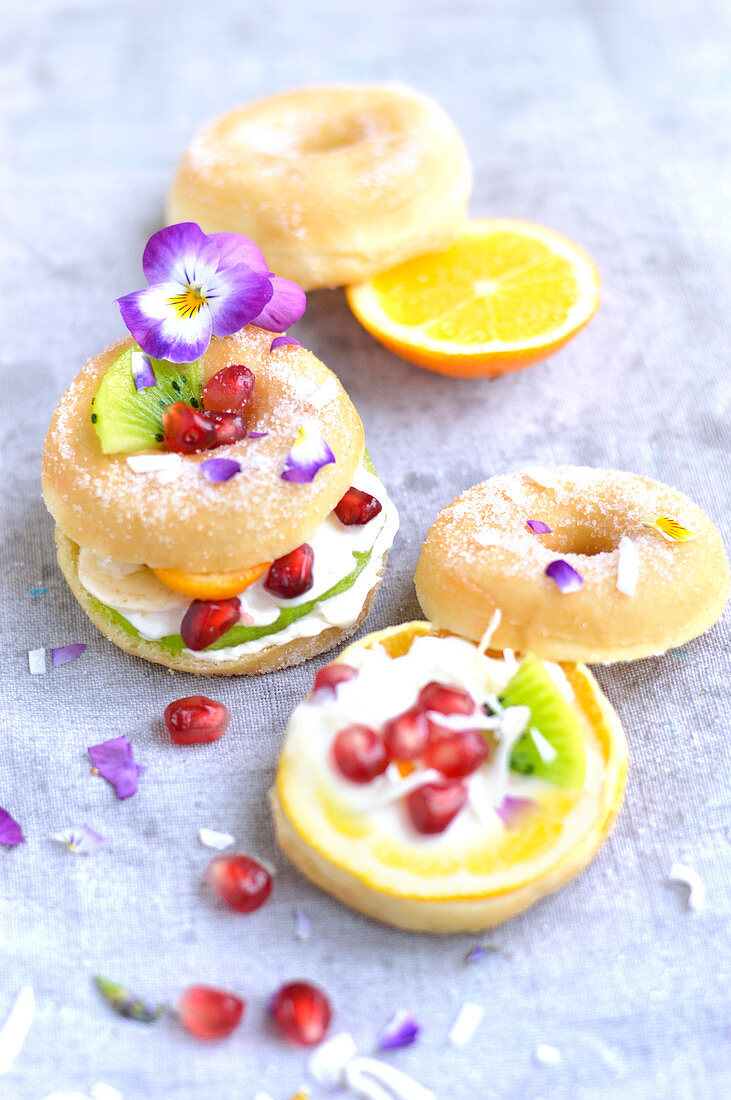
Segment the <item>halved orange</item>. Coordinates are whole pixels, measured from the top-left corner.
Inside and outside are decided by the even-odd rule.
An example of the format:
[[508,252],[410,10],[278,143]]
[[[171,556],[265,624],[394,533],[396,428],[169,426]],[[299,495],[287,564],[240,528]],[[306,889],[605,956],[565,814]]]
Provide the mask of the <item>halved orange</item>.
[[271,563],[262,563],[241,571],[218,574],[193,574],[174,569],[154,569],[153,571],[160,581],[173,590],[198,599],[208,600],[223,599],[235,596],[247,588],[268,570]]
[[419,256],[346,290],[347,300],[356,317],[377,340],[401,357],[435,372],[461,377],[492,376],[519,369],[549,357],[589,321],[599,306],[599,275],[588,255],[562,235],[539,225],[510,219],[475,219],[467,222],[458,239],[448,249]]

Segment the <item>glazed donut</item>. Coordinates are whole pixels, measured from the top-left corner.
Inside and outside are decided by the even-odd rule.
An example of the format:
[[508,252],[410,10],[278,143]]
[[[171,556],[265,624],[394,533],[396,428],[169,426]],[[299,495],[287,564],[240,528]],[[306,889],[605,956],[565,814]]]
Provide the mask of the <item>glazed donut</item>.
[[[93,402],[106,373],[134,346],[130,337],[117,342],[87,363],[62,397],[48,431],[43,454],[43,493],[55,522],[59,564],[79,602],[95,624],[120,647],[149,660],[192,672],[253,673],[294,663],[332,646],[356,628],[372,603],[397,526],[396,512],[367,458],[360,418],[334,375],[306,349],[292,345],[270,349],[272,334],[250,325],[230,337],[214,338],[200,361],[203,383],[229,364],[246,364],[255,374],[254,394],[247,409],[249,437],[214,449],[216,457],[237,461],[241,471],[225,482],[208,482],[200,467],[214,452],[153,455],[104,454],[93,422]],[[241,622],[199,652],[183,642],[180,624],[195,600],[215,600],[218,589],[222,599],[237,595],[241,605]],[[276,597],[265,587],[269,565],[305,544],[313,547],[313,586],[298,598]],[[309,482],[295,483],[280,476],[301,426],[321,432],[334,456]],[[332,511],[352,486],[377,497],[380,513],[362,526],[344,527]],[[171,469],[155,469],[159,459],[175,461]]]
[[411,257],[449,245],[463,222],[471,186],[471,171],[465,145],[450,119],[434,101],[400,85],[316,87],[273,96],[233,110],[207,124],[195,137],[181,159],[169,197],[167,222],[196,221],[206,232],[233,231],[255,239],[272,270],[300,284],[306,290],[360,282]]
[[[643,476],[611,470],[565,466],[496,476],[466,491],[441,512],[427,534],[415,574],[417,597],[426,615],[439,626],[478,641],[497,610],[502,614],[491,645],[558,661],[612,662],[660,654],[693,638],[710,628],[722,612],[729,590],[729,568],[720,535],[701,509],[680,492]],[[653,523],[664,516],[690,531],[691,541],[668,541]],[[562,561],[556,582],[553,578],[555,561]]]
[[[399,928],[436,933],[477,931],[507,920],[568,881],[590,861],[608,835],[622,802],[627,770],[627,746],[620,721],[588,670],[580,665],[544,665],[532,657],[520,666],[512,657],[486,657],[475,644],[424,623],[410,623],[361,638],[317,676],[312,695],[294,710],[288,726],[271,799],[279,845],[298,869],[323,890],[370,917]],[[395,743],[389,725],[396,715],[413,716],[415,709],[428,716],[429,746],[406,764],[394,762]],[[454,759],[428,755],[433,747],[455,736],[495,745],[469,773],[456,780]],[[540,777],[519,756],[524,739],[540,736],[531,723],[539,723],[554,743],[543,741],[542,759],[552,760]],[[342,753],[354,725],[370,729],[368,752],[354,758]],[[556,696],[563,723],[546,721],[550,710],[526,705],[535,690],[534,698]],[[454,693],[462,711],[448,713]]]

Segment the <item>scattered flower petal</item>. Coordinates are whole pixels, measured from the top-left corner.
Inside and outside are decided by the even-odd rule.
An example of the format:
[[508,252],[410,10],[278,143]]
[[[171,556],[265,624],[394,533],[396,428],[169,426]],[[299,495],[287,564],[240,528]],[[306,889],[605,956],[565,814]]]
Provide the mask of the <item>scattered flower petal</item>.
[[157,385],[157,380],[148,355],[143,352],[139,351],[131,353],[131,370],[135,387],[137,391],[153,387]]
[[252,431],[248,433],[248,439],[258,439],[267,437],[270,433],[265,431],[264,432],[258,431]]
[[697,533],[690,530],[684,527],[677,521],[671,518],[662,515],[653,520],[645,521],[644,526],[656,529],[667,541],[674,542],[686,542],[691,541],[698,537]]
[[535,807],[535,802],[529,799],[510,796],[506,796],[503,800],[500,806],[495,808],[498,815],[507,829],[512,828],[522,817],[527,811]]
[[152,1008],[135,995],[131,990],[120,984],[111,981],[99,975],[95,975],[94,981],[101,994],[107,1002],[119,1015],[145,1023],[153,1022],[161,1016],[164,1010],[163,1004]]
[[104,845],[105,838],[85,824],[68,828],[52,836],[52,839],[65,844],[69,851],[78,854],[84,854],[93,855]]
[[310,921],[306,914],[299,908],[295,908],[294,913],[294,920],[295,924],[294,937],[300,941],[306,941],[310,938],[312,930],[312,926]]
[[583,578],[568,562],[563,559],[556,559],[549,564],[545,569],[545,573],[556,585],[563,594],[568,594],[579,590],[583,584]]
[[544,522],[539,520],[527,519],[525,526],[536,534],[552,534],[552,529]]
[[491,954],[500,953],[500,949],[494,945],[488,944],[477,944],[469,951],[465,957],[465,963],[473,963],[481,960]]
[[484,1007],[467,1001],[460,1009],[448,1034],[448,1042],[455,1047],[462,1048],[472,1039],[484,1015]]
[[420,1032],[420,1027],[411,1014],[404,1010],[398,1010],[381,1033],[378,1042],[378,1050],[390,1050],[397,1049],[414,1044]]
[[287,458],[284,467],[280,476],[282,480],[299,483],[311,483],[318,471],[326,465],[335,462],[335,456],[319,430],[303,425],[299,430],[297,437]]
[[205,846],[220,851],[232,845],[235,841],[235,837],[230,834],[223,832],[219,832],[205,828],[201,828],[198,835],[201,843]]
[[59,667],[75,660],[83,654],[86,648],[86,643],[76,643],[60,647],[52,648],[51,653],[52,667]]
[[46,673],[45,654],[45,648],[39,648],[37,649],[28,651],[28,658],[29,670],[31,675],[38,675]]
[[199,466],[201,473],[210,481],[216,483],[226,482],[241,471],[241,466],[239,462],[228,458],[219,457],[205,460]]
[[689,888],[687,903],[688,909],[697,910],[701,908],[705,901],[706,887],[700,875],[693,869],[677,862],[672,864],[668,877],[669,881],[680,883]]
[[287,335],[281,335],[273,339],[270,346],[270,352],[284,346],[295,346],[302,347],[301,342],[295,338]]
[[635,596],[639,572],[639,554],[636,543],[627,536],[623,536],[619,541],[616,586],[619,592],[629,596]]
[[8,1072],[11,1068],[24,1043],[33,1021],[36,1009],[34,993],[31,986],[25,986],[20,991],[0,1031],[0,1075]]
[[21,844],[25,841],[21,826],[5,809],[0,808],[0,844],[11,847]]
[[268,331],[275,332],[284,332],[292,325],[299,321],[306,309],[306,295],[300,286],[288,279],[270,274],[271,287],[273,292],[271,298],[259,315],[253,320],[253,324]]
[[138,776],[146,769],[134,761],[132,744],[123,735],[91,747],[87,750],[97,772],[113,786],[119,799],[123,800],[135,794],[138,788]]
[[561,1060],[561,1054],[559,1050],[551,1045],[541,1043],[535,1048],[534,1055],[535,1059],[540,1062],[545,1064],[556,1065],[560,1064]]

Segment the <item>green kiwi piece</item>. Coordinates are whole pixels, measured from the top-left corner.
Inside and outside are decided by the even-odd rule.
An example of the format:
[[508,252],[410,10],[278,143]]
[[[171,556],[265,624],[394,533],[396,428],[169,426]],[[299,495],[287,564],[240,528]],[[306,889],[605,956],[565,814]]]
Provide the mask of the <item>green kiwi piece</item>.
[[164,444],[162,418],[166,407],[178,400],[188,403],[200,409],[203,378],[200,361],[187,364],[175,364],[149,357],[157,382],[155,386],[137,391],[132,373],[132,354],[141,351],[137,345],[132,345],[113,362],[105,374],[92,402],[91,420],[105,454],[160,450]]
[[[515,743],[510,762],[511,770],[535,777],[562,789],[577,790],[583,788],[586,772],[586,754],[584,729],[581,720],[549,674],[540,660],[531,656],[523,661],[500,697],[502,706],[527,706],[531,713],[529,730]],[[550,743],[557,755],[549,762],[543,760],[530,733],[530,728],[534,728]]]

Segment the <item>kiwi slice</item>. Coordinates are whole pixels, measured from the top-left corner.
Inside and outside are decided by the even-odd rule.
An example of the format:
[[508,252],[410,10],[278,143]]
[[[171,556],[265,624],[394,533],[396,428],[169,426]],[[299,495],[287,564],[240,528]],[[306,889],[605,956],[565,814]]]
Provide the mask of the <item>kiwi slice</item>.
[[164,443],[162,419],[166,407],[177,401],[184,401],[196,408],[200,408],[203,377],[200,361],[187,364],[175,364],[149,357],[157,385],[137,391],[132,373],[132,355],[141,351],[137,345],[133,345],[114,360],[104,376],[91,405],[91,420],[105,454],[128,453],[161,449]]
[[[510,761],[511,770],[535,777],[562,789],[573,790],[582,789],[585,780],[586,770],[585,736],[581,720],[548,673],[540,660],[529,656],[519,667],[500,697],[502,706],[527,706],[531,711],[530,727],[515,744]],[[549,762],[543,759],[529,731],[534,727],[550,744],[557,754]]]

